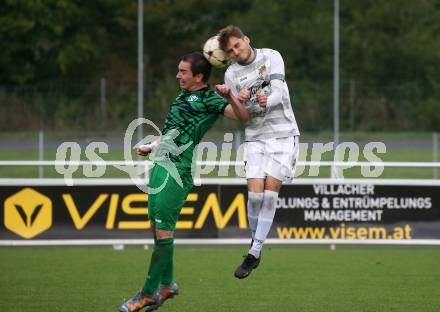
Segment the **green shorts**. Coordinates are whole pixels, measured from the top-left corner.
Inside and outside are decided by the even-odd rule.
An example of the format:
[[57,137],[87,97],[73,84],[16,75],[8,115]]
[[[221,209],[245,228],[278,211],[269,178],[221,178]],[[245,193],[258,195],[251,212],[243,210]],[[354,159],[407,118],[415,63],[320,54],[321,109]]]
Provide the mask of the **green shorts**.
[[170,231],[174,230],[181,210],[186,200],[188,194],[193,186],[193,180],[190,172],[179,173],[183,187],[181,187],[165,168],[155,163],[150,172],[149,181],[148,214],[149,220],[153,221],[157,229],[160,229]]

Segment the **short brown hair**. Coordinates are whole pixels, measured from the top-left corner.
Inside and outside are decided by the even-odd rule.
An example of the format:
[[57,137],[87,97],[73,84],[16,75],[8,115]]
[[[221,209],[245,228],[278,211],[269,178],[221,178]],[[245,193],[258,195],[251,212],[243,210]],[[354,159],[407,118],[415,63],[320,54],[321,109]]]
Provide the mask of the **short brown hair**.
[[187,54],[181,57],[180,61],[182,61],[187,62],[191,64],[191,71],[193,75],[196,75],[201,73],[203,76],[203,82],[207,82],[209,79],[211,72],[212,65],[206,59],[201,52],[192,52],[194,53]]
[[219,31],[218,37],[220,48],[223,50],[225,50],[228,43],[230,37],[242,38],[246,37],[245,36],[241,29],[238,27],[234,25],[229,25]]

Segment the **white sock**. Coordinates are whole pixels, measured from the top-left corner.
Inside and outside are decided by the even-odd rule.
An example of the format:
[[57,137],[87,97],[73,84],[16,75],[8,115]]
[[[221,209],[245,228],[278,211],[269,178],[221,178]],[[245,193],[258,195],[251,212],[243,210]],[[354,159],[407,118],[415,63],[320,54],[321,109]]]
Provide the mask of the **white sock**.
[[252,239],[254,239],[256,230],[257,228],[258,220],[258,216],[260,212],[262,206],[264,195],[264,193],[249,192],[248,194],[247,211],[249,226],[250,229],[252,234]]
[[254,237],[254,241],[250,250],[249,253],[253,255],[257,258],[259,258],[265,239],[266,239],[272,225],[276,210],[276,205],[278,197],[278,193],[270,190],[264,190],[264,197],[260,212],[258,216],[258,221],[256,231]]

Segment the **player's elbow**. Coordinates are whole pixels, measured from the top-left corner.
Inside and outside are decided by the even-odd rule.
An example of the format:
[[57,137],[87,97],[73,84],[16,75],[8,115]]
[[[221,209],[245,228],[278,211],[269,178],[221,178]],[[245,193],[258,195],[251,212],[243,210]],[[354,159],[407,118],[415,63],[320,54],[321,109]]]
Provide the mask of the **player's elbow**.
[[248,111],[246,109],[246,111],[239,115],[238,117],[241,122],[245,122],[249,121],[250,117],[250,115]]

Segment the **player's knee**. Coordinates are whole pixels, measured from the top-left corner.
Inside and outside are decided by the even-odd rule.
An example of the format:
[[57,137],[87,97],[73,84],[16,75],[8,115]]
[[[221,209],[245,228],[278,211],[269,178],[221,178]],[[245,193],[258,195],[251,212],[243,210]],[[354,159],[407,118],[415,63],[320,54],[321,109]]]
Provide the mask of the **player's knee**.
[[250,192],[248,194],[248,214],[252,216],[257,216],[261,208],[263,201],[264,197],[264,193]]
[[270,176],[268,176],[265,181],[264,189],[278,193],[280,191],[282,183],[282,180],[280,180],[274,177]]
[[156,229],[155,233],[158,240],[162,239],[171,238],[173,237],[173,231],[169,231],[161,229]]

